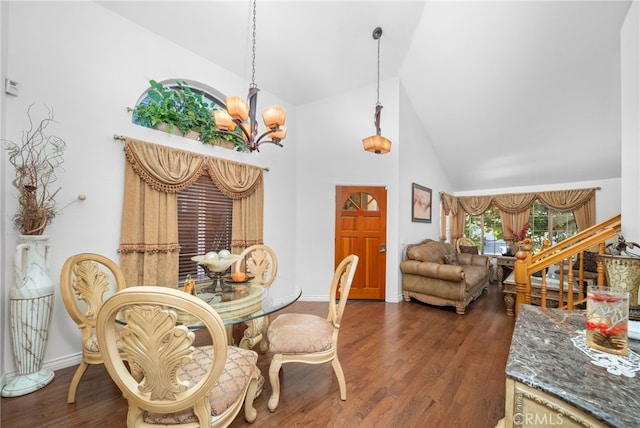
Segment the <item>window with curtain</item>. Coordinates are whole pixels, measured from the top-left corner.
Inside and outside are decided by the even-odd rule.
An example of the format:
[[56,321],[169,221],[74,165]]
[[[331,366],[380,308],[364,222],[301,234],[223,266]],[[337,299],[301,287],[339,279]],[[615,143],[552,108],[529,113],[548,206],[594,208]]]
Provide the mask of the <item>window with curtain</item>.
[[[529,228],[528,237],[532,238],[534,250],[542,248],[544,239],[550,239],[553,245],[578,233],[578,227],[572,211],[560,211],[548,208],[537,199],[531,207],[528,224]],[[495,204],[491,204],[485,212],[479,215],[465,214],[465,221],[464,236],[469,237],[479,244],[481,254],[495,255],[504,253],[508,244],[503,240],[504,235],[502,222],[500,216],[500,210]],[[514,232],[519,233],[520,229]]]
[[534,249],[542,248],[543,239],[550,239],[553,245],[578,233],[578,227],[574,215],[572,211],[559,211],[548,208],[543,204],[536,200],[532,205],[529,217],[529,225],[531,230],[529,233],[532,239]]
[[208,280],[203,268],[190,259],[194,256],[201,255],[211,251],[218,252],[223,249],[231,250],[233,210],[233,200],[223,194],[208,176],[202,175],[190,188],[177,192],[178,220],[178,237],[181,249],[179,259],[179,282],[183,283],[188,273],[198,282]]
[[477,215],[473,215],[467,214],[465,220],[464,236],[469,237],[479,245],[479,254],[498,255],[504,253],[506,249],[506,244],[503,239],[503,231],[499,208],[492,203],[483,214]]

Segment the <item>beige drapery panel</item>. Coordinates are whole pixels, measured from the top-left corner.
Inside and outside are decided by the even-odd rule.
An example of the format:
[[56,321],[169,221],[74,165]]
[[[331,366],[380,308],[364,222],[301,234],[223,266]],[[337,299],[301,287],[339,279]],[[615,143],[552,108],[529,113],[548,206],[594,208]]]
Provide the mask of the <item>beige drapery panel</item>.
[[[225,195],[233,199],[233,213],[234,217],[232,233],[232,253],[237,254],[249,246],[257,244],[263,244],[263,211],[264,197],[262,175],[262,169],[243,164],[236,163],[217,158],[208,158],[208,171],[212,179]],[[260,215],[256,216],[257,211]]]
[[[502,222],[504,227],[505,241],[512,237],[508,228],[517,233],[522,229],[528,220],[530,208],[533,203],[537,199],[546,206],[553,209],[564,211],[573,211],[579,230],[583,230],[595,224],[595,188],[555,191],[478,196],[458,197],[445,193],[441,194],[444,215],[451,215],[451,235],[454,243],[462,234],[464,227],[464,220],[465,214],[478,215],[484,212],[492,202],[500,209]],[[455,211],[452,207],[456,206],[456,199],[461,209]],[[441,224],[445,224],[444,219]]]
[[542,192],[538,194],[540,201],[548,207],[553,209],[560,210],[558,207],[570,207],[573,211],[577,224],[579,230],[583,230],[594,225],[595,225],[595,198],[593,197],[595,193],[595,189],[583,189],[581,190],[571,190],[563,192]]
[[243,243],[249,242],[262,243],[263,205],[263,170],[257,167],[193,153],[125,137],[124,149],[127,160],[125,167],[125,185],[120,246],[118,250],[121,255],[120,263],[128,285],[160,285],[176,287],[178,283],[178,265],[179,249],[176,193],[189,187],[203,174],[207,173],[224,194],[234,199],[234,218],[232,241]]
[[451,242],[455,243],[457,239],[461,237],[464,229],[464,215],[458,217],[457,213],[462,212],[458,198],[452,195],[443,192],[440,193],[441,199],[441,223],[441,239],[444,243],[446,239],[446,217],[451,215],[451,221],[450,228],[453,241]]

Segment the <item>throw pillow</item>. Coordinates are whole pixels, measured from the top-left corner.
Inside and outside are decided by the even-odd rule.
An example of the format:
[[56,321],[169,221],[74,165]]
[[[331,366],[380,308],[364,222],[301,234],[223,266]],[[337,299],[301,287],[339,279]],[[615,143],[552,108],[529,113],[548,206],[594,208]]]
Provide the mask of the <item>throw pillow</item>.
[[[588,251],[584,251],[584,265],[583,267],[584,271],[593,272],[597,272],[597,261],[596,259],[597,253],[592,252]],[[578,255],[573,265],[573,270],[579,270],[580,264],[580,259],[579,255]]]
[[444,257],[444,264],[454,265],[458,265],[457,257],[456,254],[445,254]]
[[478,254],[478,250],[476,246],[462,246],[461,244],[460,248],[460,252],[463,253],[473,254],[477,255]]

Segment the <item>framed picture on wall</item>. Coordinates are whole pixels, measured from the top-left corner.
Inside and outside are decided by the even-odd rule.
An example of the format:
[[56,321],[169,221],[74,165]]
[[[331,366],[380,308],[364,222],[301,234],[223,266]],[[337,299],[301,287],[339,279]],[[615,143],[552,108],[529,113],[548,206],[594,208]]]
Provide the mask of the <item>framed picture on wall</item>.
[[432,189],[414,183],[412,183],[412,222],[422,222],[431,223],[432,219]]

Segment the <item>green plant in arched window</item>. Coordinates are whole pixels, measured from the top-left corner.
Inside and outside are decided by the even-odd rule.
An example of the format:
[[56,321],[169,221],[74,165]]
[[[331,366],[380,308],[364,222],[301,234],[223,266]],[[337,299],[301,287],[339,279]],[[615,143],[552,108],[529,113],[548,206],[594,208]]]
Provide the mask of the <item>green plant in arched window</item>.
[[[221,139],[232,142],[238,151],[244,151],[246,148],[241,138],[235,138],[229,135],[216,135],[217,128],[212,113],[215,109],[224,108],[215,101],[209,102],[202,91],[195,90],[183,81],[177,81],[171,85],[164,85],[154,80],[150,80],[150,87],[145,97],[133,108],[126,108],[133,116],[133,122],[139,125],[157,129],[161,129],[162,124],[166,126],[168,132],[187,134],[191,131],[196,133],[194,137],[206,144],[217,145]],[[242,136],[240,129],[236,129],[235,134]]]

